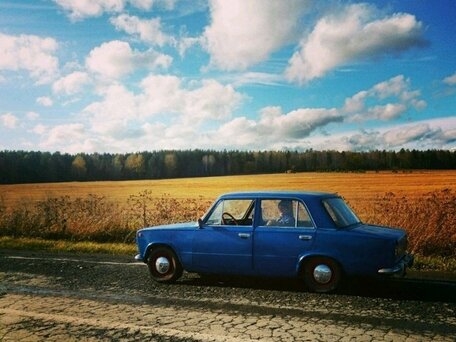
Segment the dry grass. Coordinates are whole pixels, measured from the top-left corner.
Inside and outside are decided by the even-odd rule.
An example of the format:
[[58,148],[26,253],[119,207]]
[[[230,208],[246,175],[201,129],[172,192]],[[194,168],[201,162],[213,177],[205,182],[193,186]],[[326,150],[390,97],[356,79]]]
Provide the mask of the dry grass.
[[404,195],[400,195],[390,192],[366,202],[359,201],[351,205],[365,222],[372,222],[395,227],[401,227],[406,229],[409,235],[409,245],[412,251],[424,256],[431,255],[437,255],[445,257],[456,257],[456,192],[448,188],[441,190],[437,190],[415,197],[408,197]]
[[456,171],[428,172],[416,172],[410,173],[307,173],[180,179],[147,181],[0,185],[0,235],[4,236],[61,239],[76,241],[132,242],[137,228],[149,225],[194,220],[203,214],[214,198],[225,192],[243,190],[313,190],[337,192],[347,200],[365,222],[402,227],[408,231],[412,249],[422,255],[438,255],[454,258],[456,253]]

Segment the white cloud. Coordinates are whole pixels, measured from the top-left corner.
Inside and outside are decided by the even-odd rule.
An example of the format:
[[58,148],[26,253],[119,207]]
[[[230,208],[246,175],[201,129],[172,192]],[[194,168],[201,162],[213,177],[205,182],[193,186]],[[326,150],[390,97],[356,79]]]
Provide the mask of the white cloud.
[[213,145],[214,146],[221,149],[225,148],[234,149],[239,148],[243,149],[247,146],[251,149],[261,149],[266,148],[266,144],[271,147],[271,141],[262,141],[258,133],[258,124],[254,120],[250,120],[245,117],[238,117],[222,125],[214,132],[209,132],[207,142],[207,146]]
[[412,142],[422,141],[429,137],[434,136],[438,133],[440,133],[440,129],[432,129],[429,125],[424,123],[407,126],[406,130],[404,127],[392,129],[383,134],[383,138],[385,145],[389,148],[393,148],[399,146],[404,146],[409,143]]
[[177,48],[180,56],[181,57],[183,58],[187,50],[193,47],[194,46],[202,45],[203,40],[204,39],[200,37],[194,38],[196,37],[182,37],[178,40],[177,44]]
[[140,95],[144,116],[149,115],[154,115],[162,113],[165,114],[174,114],[182,112],[184,109],[183,103],[185,96],[185,91],[182,86],[181,81],[178,77],[169,75],[151,75],[142,80],[141,83],[142,94]]
[[287,1],[277,0],[264,1],[260,0],[210,0],[210,7],[211,23],[204,32],[205,48],[209,53],[211,66],[226,70],[243,70],[250,66],[265,60],[270,54],[291,41],[294,36],[298,20],[305,9],[308,0],[291,0]]
[[134,94],[125,87],[119,84],[115,84],[106,88],[99,94],[104,98],[100,101],[95,102],[85,108],[84,112],[90,123],[91,130],[97,133],[119,138],[126,138],[132,131],[138,138],[145,134],[143,127],[146,123],[152,125],[157,121],[164,120],[170,132],[176,130],[169,128],[175,125],[188,128],[197,131],[201,123],[211,121],[219,121],[229,119],[234,111],[243,99],[243,95],[237,92],[230,86],[225,86],[214,80],[204,80],[198,84],[185,85],[176,76],[160,76],[152,75],[141,81],[141,90],[140,94]]
[[31,111],[26,113],[26,118],[31,121],[35,121],[35,120],[39,119],[40,115],[38,113]]
[[[343,111],[347,114],[349,119],[355,121],[378,120],[386,121],[396,119],[411,108],[422,109],[426,106],[426,102],[420,98],[421,95],[419,91],[411,89],[410,81],[401,74],[386,81],[378,83],[368,90],[364,90],[345,100]],[[378,104],[367,107],[368,100],[375,100]],[[382,101],[388,101],[387,103],[381,104]]]
[[382,56],[386,54],[401,52],[415,46],[423,45],[422,32],[422,23],[416,20],[415,16],[408,14],[398,13],[388,17],[380,18],[375,7],[365,4],[352,4],[335,13],[320,19],[311,33],[302,39],[299,50],[291,57],[286,73],[288,80],[304,83],[324,75],[330,70],[347,63],[361,59]]
[[202,120],[222,120],[228,118],[230,118],[233,112],[241,102],[243,98],[242,94],[237,93],[233,87],[229,85],[223,85],[214,80],[203,80],[201,86],[195,89],[190,90],[186,93],[184,105],[184,122],[199,122]]
[[78,93],[83,90],[86,85],[91,82],[90,77],[86,72],[76,71],[66,76],[61,78],[53,83],[52,88],[54,93],[58,94],[62,93],[68,95],[73,95]]
[[35,126],[35,133],[41,133],[44,140],[39,144],[42,149],[49,150],[55,150],[57,145],[59,151],[60,150],[70,153],[79,153],[82,151],[93,151],[90,141],[87,137],[86,131],[84,125],[80,123],[68,124],[58,125],[51,128],[47,128],[43,126]]
[[118,12],[122,11],[125,5],[125,0],[81,0],[77,1],[69,0],[54,0],[57,4],[65,10],[69,12],[69,15],[72,20],[79,20],[83,19],[87,17],[100,16],[105,12]]
[[[118,13],[124,10],[127,0],[80,0],[76,1],[72,0],[54,0],[54,2],[68,12],[69,12],[69,18],[75,21],[84,19],[88,17],[97,17],[106,12],[111,13]],[[134,0],[130,2],[135,6],[144,9],[149,9],[152,5],[153,0]]]
[[94,72],[103,77],[114,79],[120,78],[133,72],[137,69],[143,68],[151,70],[159,68],[165,69],[169,67],[172,61],[172,57],[154,51],[150,49],[144,52],[140,52],[136,50],[132,50],[130,46],[127,42],[119,41],[110,41],[92,50],[86,60],[86,65],[89,70]]
[[256,72],[246,72],[241,74],[234,76],[232,80],[233,85],[237,87],[245,85],[257,84],[262,85],[276,86],[282,84],[283,78],[281,75],[268,73]]
[[205,120],[220,120],[231,117],[232,113],[243,100],[243,95],[235,91],[233,87],[224,85],[214,80],[204,80],[200,83],[187,86],[183,84],[180,79],[174,76],[157,76],[153,75],[144,79],[141,84],[144,92],[141,99],[143,108],[140,112],[160,114],[161,113],[172,113],[180,115],[183,121],[196,125]]
[[54,54],[56,53],[58,46],[57,42],[52,38],[44,38],[33,35],[25,35],[13,36],[0,33],[0,70],[18,71],[23,70],[27,71],[30,75],[37,83],[42,84],[50,82],[56,75],[58,71],[58,59]]
[[106,13],[119,13],[124,11],[130,5],[140,10],[148,11],[152,9],[152,7],[157,6],[166,10],[170,10],[174,9],[177,0],[53,0],[55,3],[68,13],[69,18],[74,21],[82,20],[91,17],[98,17]]
[[19,120],[17,117],[10,113],[7,113],[0,116],[0,121],[4,127],[10,129],[14,129],[17,127]]
[[165,44],[174,43],[174,39],[162,31],[161,22],[160,18],[156,18],[147,20],[125,14],[122,14],[110,20],[117,30],[125,31],[127,33],[138,37],[142,41],[152,45],[156,45],[161,47],[165,45]]
[[292,111],[284,115],[279,108],[273,107],[262,109],[261,116],[259,123],[260,131],[266,136],[271,135],[278,141],[290,139],[298,139],[306,137],[319,128],[326,126],[330,123],[343,121],[343,117],[336,109],[316,108],[303,108]]
[[314,108],[303,108],[284,113],[280,107],[266,107],[260,111],[258,120],[249,119],[245,117],[236,117],[220,126],[218,129],[206,133],[205,140],[207,143],[207,148],[231,149],[238,148],[243,149],[247,148],[255,150],[281,149],[291,147],[298,148],[303,146],[303,142],[320,129],[332,123],[342,122],[343,116],[336,109]]
[[34,126],[30,131],[35,134],[39,135],[43,135],[47,131],[47,127],[46,126],[42,124],[37,124],[39,125]]
[[53,100],[51,98],[47,97],[38,97],[36,100],[37,103],[45,107],[51,107],[53,104]]
[[366,116],[371,119],[379,120],[383,120],[385,121],[395,119],[399,117],[406,112],[407,108],[404,104],[399,103],[393,104],[389,103],[385,105],[380,105],[369,108]]
[[444,78],[443,82],[448,85],[451,86],[452,86],[456,85],[456,73],[454,73],[454,74],[445,78]]
[[214,80],[204,80],[197,83],[193,82],[186,84],[180,79],[174,76],[152,75],[145,78],[140,84],[140,92],[134,93],[120,83],[114,83],[109,86],[99,89],[98,95],[102,97],[101,101],[94,102],[85,108],[81,116],[84,120],[86,129],[83,141],[90,141],[92,151],[119,151],[144,150],[168,148],[198,148],[206,135],[201,129],[201,125],[210,122],[223,122],[230,119],[234,111],[244,98],[242,94],[238,93],[230,86],[226,86]]
[[314,135],[306,141],[302,141],[299,145],[299,149],[304,150],[308,148],[319,150],[358,151],[388,150],[413,149],[423,150],[430,149],[453,149],[456,142],[456,118],[442,118],[420,121],[415,123],[397,124],[380,128],[370,129],[363,129],[356,131],[347,131],[335,134],[326,135]]
[[99,94],[104,97],[102,101],[92,103],[84,109],[84,113],[88,117],[90,124],[90,130],[97,134],[113,136],[120,138],[128,128],[128,123],[137,119],[138,115],[138,107],[137,100],[134,94],[129,91],[126,87],[120,84],[112,84],[112,85],[104,89],[102,94]]
[[[151,9],[153,4],[154,4],[154,0],[129,0],[129,4],[130,3],[135,7],[139,9],[145,10],[149,10]],[[175,0],[169,0],[166,2],[170,2],[173,4]],[[174,8],[171,5],[170,9]]]

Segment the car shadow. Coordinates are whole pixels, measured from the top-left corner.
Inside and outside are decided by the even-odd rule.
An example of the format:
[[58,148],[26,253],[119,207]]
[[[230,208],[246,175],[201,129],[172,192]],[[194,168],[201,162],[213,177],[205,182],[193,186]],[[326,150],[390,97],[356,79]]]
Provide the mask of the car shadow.
[[[343,283],[332,293],[341,295],[356,296],[375,298],[387,298],[397,300],[413,300],[437,302],[449,302],[456,303],[456,281],[449,280],[429,279],[424,279],[407,277],[401,278],[355,278],[351,277],[345,279]],[[251,277],[227,276],[201,276],[194,275],[188,276],[178,282],[186,285],[197,286],[229,287],[281,291],[302,292],[307,291],[303,284],[300,280],[294,279]]]
[[386,298],[398,300],[413,300],[439,302],[449,302],[456,303],[456,281],[433,279],[426,279],[403,277],[405,278],[373,279],[348,279],[337,292],[349,295],[355,295],[360,296]]

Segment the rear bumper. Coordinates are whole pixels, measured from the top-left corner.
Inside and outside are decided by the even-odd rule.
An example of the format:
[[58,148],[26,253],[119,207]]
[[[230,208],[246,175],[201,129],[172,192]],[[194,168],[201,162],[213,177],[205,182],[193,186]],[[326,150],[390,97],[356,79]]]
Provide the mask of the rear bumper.
[[410,254],[406,254],[394,267],[390,268],[383,268],[378,270],[378,274],[383,275],[391,275],[404,276],[406,273],[406,269],[412,266],[414,261],[414,257]]
[[139,261],[143,261],[143,259],[140,254],[136,254],[138,255],[135,255],[134,259],[139,262]]

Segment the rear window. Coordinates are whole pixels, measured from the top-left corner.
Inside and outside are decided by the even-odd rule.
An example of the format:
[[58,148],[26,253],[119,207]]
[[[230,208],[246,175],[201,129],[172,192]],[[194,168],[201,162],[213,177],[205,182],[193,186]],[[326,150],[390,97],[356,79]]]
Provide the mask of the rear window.
[[356,215],[352,210],[346,203],[342,198],[332,198],[323,200],[323,204],[326,210],[334,222],[337,227],[342,228],[348,227],[354,225],[361,223],[360,219]]

